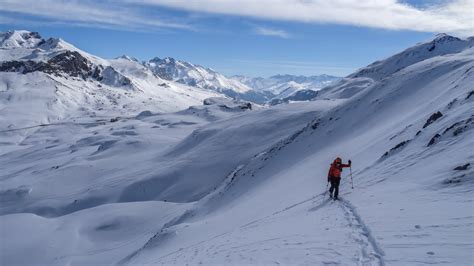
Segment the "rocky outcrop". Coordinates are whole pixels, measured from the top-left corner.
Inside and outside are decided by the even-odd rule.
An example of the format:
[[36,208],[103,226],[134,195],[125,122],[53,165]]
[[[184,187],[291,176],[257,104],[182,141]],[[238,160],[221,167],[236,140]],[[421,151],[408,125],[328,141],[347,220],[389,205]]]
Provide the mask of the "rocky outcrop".
[[130,85],[131,83],[130,79],[122,75],[109,66],[105,67],[99,65],[95,65],[77,51],[68,51],[68,50],[53,57],[46,62],[40,61],[39,62],[30,60],[22,61],[7,61],[0,63],[0,72],[17,72],[25,74],[38,71],[59,76],[66,76],[79,77],[85,80],[91,78],[109,85],[122,86]]

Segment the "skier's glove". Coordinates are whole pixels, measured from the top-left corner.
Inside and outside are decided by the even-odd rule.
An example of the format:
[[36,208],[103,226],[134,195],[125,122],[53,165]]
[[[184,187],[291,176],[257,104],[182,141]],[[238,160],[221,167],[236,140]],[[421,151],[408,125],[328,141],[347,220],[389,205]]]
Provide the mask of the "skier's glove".
[[348,160],[348,164],[351,165],[351,160]]

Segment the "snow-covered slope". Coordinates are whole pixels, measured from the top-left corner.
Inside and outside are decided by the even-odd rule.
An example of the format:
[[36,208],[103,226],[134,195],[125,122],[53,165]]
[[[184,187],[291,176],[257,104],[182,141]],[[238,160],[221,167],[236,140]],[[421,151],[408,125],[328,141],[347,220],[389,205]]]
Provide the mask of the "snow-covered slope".
[[324,87],[329,85],[339,80],[341,78],[324,74],[323,74],[322,75],[308,76],[284,75],[275,75],[268,78],[256,77],[258,78],[251,78],[243,76],[234,76],[233,79],[237,80],[259,91],[270,93],[274,95],[273,99],[282,99],[289,97],[302,90],[308,90],[317,91]]
[[209,68],[183,61],[168,57],[163,59],[158,58],[154,58],[145,63],[146,66],[152,70],[155,74],[167,80],[172,80],[181,83],[221,93],[233,98],[246,100],[262,104],[266,102],[271,94],[261,93],[235,79],[225,77],[225,76]]
[[[474,48],[467,46],[457,51],[443,54],[434,54],[376,80],[372,77],[349,77],[346,82],[323,90],[327,97],[308,102],[251,110],[229,101],[213,98],[202,105],[172,114],[144,112],[115,120],[82,117],[76,121],[16,131],[25,135],[22,142],[2,150],[0,157],[0,235],[9,245],[0,245],[1,264],[66,264],[73,265],[108,264],[141,265],[145,264],[184,265],[210,264],[375,265],[472,265],[473,196],[474,186],[474,90]],[[337,156],[352,160],[354,190],[350,185],[349,171],[343,171],[341,202],[330,202],[324,194],[329,163]],[[130,68],[126,58],[111,63],[121,73]],[[359,87],[364,79],[372,81]],[[0,132],[2,137],[13,132]]]
[[[307,126],[241,165],[237,166],[220,188],[202,200],[189,212],[165,226],[141,248],[122,261],[129,264],[144,263],[183,264],[187,263],[220,264],[236,263],[251,264],[296,264],[319,265],[330,264],[353,265],[411,265],[428,264],[451,265],[472,265],[472,233],[473,228],[474,154],[474,90],[474,48],[467,48],[459,53],[428,58],[384,78],[384,82],[367,88],[354,97],[323,113],[317,114]],[[351,189],[349,173],[343,173],[342,201],[330,202],[324,192],[328,165],[337,155],[353,161],[353,180],[355,188]],[[316,107],[321,102],[309,103]]]

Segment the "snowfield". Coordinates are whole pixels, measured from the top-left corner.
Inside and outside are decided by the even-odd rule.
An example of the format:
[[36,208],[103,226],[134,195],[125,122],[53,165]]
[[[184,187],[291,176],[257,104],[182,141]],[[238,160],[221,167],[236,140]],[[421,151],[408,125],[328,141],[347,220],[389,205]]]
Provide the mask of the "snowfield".
[[[474,148],[474,38],[463,40],[441,34],[429,42],[416,45],[398,54],[375,63],[321,90],[313,101],[262,107],[226,98],[216,92],[168,81],[160,90],[151,85],[159,78],[129,58],[110,60],[109,66],[132,81],[133,88],[150,88],[142,93],[122,94],[115,85],[109,86],[92,79],[83,80],[35,71],[31,73],[0,72],[4,87],[0,91],[0,134],[0,264],[5,265],[267,265],[472,265],[474,261]],[[325,192],[329,165],[336,156],[352,160],[353,166],[343,172],[340,201],[331,201]],[[186,93],[177,89],[203,92],[195,101],[179,102]],[[154,110],[154,102],[163,97],[163,106],[176,104],[176,108]],[[97,88],[87,84],[103,84],[99,98]],[[108,103],[104,99],[119,99],[119,105]],[[193,106],[175,110],[188,103]]]

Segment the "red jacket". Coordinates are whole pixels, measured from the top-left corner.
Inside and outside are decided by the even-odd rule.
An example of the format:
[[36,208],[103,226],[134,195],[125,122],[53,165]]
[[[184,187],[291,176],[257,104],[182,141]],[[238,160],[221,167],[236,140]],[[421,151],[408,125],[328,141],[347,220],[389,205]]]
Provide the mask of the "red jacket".
[[335,161],[331,164],[331,166],[328,173],[328,181],[335,180],[340,180],[341,176],[342,168],[347,167],[345,168],[350,167],[350,164],[343,164]]

